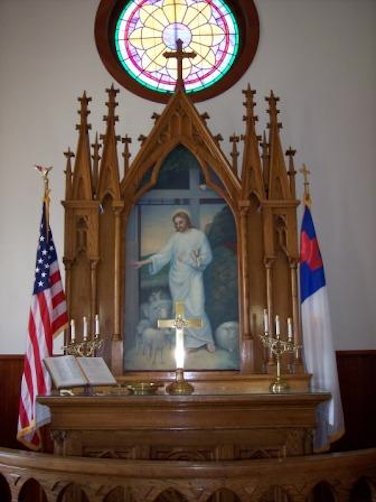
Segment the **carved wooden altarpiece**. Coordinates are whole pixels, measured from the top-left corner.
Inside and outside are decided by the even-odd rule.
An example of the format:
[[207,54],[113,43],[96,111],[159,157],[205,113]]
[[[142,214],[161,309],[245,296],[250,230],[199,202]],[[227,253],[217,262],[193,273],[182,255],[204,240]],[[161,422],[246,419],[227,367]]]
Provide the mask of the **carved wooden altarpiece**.
[[[100,333],[104,340],[103,355],[122,387],[89,394],[39,396],[37,400],[51,409],[50,432],[54,440],[54,454],[117,459],[124,461],[166,461],[166,469],[180,461],[202,462],[209,467],[224,461],[234,462],[221,482],[225,483],[237,471],[238,461],[312,454],[312,438],[316,423],[316,408],[330,397],[329,393],[309,391],[310,376],[304,372],[300,350],[284,354],[280,366],[290,391],[273,394],[269,389],[276,373],[275,360],[259,336],[264,330],[264,308],[268,309],[269,327],[274,327],[273,319],[278,313],[281,321],[281,341],[287,337],[285,319],[293,318],[293,342],[301,346],[297,292],[298,245],[293,150],[287,152],[287,167],[280,139],[277,100],[273,93],[268,97],[269,131],[261,143],[256,131],[254,91],[249,88],[244,91],[244,130],[242,136],[232,136],[231,163],[220,147],[220,138],[213,136],[207,125],[208,115],[199,113],[183,89],[178,89],[160,115],[153,114],[154,124],[148,136],[140,136],[140,149],[130,162],[129,136],[120,139],[116,132],[116,89],[107,89],[108,95],[104,134],[91,145],[88,120],[90,98],[84,94],[81,99],[77,153],[67,152],[65,211],[65,245],[66,289],[70,316],[77,322],[76,340],[82,337],[82,317],[88,316],[94,330],[94,316],[99,313]],[[174,340],[167,328],[162,338],[155,321],[177,315],[170,297],[168,271],[151,274],[143,267],[134,269],[135,262],[147,260],[171,234],[176,237],[171,218],[177,210],[188,210],[196,230],[187,235],[197,235],[199,227],[206,235],[207,245],[192,249],[196,268],[202,271],[203,247],[211,248],[212,260],[202,274],[202,293],[215,351],[207,343],[187,353],[184,369],[185,377],[194,388],[193,395],[169,395],[167,385],[176,379],[174,361],[167,357],[173,353]],[[158,495],[160,489],[151,491],[146,500],[182,502],[193,480],[170,480],[172,489]],[[159,385],[156,395],[130,395],[123,387],[152,381]],[[217,500],[232,502],[238,499],[227,491],[212,496],[192,494],[188,500]],[[185,259],[184,248],[178,258]],[[242,150],[242,162],[237,165]],[[75,495],[70,500],[82,500]]]
[[[213,193],[221,202],[222,208],[233,224],[232,241],[224,246],[233,255],[232,268],[237,284],[226,284],[226,266],[215,269],[215,288],[230,289],[237,311],[231,314],[237,328],[236,348],[215,342],[222,353],[234,351],[233,366],[186,367],[186,378],[193,382],[197,393],[216,390],[267,392],[275,371],[273,358],[257,336],[263,332],[264,308],[268,309],[269,325],[273,327],[275,314],[279,315],[283,327],[288,317],[293,319],[295,344],[302,345],[297,290],[298,245],[297,240],[297,200],[295,190],[294,152],[291,148],[284,154],[280,134],[278,99],[272,92],[267,98],[268,130],[261,139],[256,129],[254,90],[249,87],[243,91],[244,110],[242,135],[232,135],[229,159],[220,146],[221,136],[210,133],[207,114],[200,114],[182,88],[177,90],[160,115],[153,114],[154,123],[149,134],[138,138],[140,145],[134,159],[130,159],[130,139],[126,133],[121,139],[116,130],[117,89],[107,89],[108,96],[104,132],[92,142],[88,120],[90,98],[84,93],[80,100],[77,151],[67,151],[65,207],[65,248],[66,290],[70,317],[75,319],[79,338],[82,331],[81,320],[86,315],[93,321],[95,314],[99,314],[101,334],[105,340],[103,355],[118,380],[167,381],[174,378],[174,368],[155,365],[152,352],[147,352],[151,367],[129,365],[126,351],[136,350],[138,325],[142,309],[153,294],[157,297],[162,292],[148,289],[149,299],[142,298],[142,273],[129,266],[131,259],[138,259],[142,249],[139,240],[132,249],[128,242],[133,231],[140,234],[140,212],[133,212],[146,198],[152,206],[148,210],[155,213],[161,208],[153,205],[161,188],[168,189],[169,178],[176,184],[171,210],[189,203],[181,185],[186,174],[184,162],[190,163],[198,173],[197,185],[203,194],[199,203],[212,204]],[[304,373],[300,351],[282,357],[282,373],[293,391],[308,391],[310,376]],[[164,226],[174,230],[170,219]],[[212,356],[207,352],[205,361]]]

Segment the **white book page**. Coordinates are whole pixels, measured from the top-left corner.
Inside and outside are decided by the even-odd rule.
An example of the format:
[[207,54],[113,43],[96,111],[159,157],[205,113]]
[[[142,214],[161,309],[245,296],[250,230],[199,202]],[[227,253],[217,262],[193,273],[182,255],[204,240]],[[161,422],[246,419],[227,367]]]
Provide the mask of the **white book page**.
[[88,384],[85,376],[77,363],[75,356],[71,355],[63,355],[65,356],[46,357],[44,361],[54,383],[57,388],[81,386]]
[[78,357],[77,361],[82,370],[86,376],[88,381],[90,385],[116,385],[116,381],[108,367],[102,357]]

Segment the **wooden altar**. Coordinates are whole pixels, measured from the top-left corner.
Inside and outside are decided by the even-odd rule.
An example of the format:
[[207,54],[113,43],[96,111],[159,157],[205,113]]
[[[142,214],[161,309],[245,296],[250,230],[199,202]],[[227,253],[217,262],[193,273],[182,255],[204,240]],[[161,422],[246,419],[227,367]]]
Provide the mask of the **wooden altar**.
[[315,427],[315,407],[329,398],[328,393],[312,393],[292,392],[278,395],[267,393],[217,394],[182,396],[155,395],[151,396],[110,396],[40,397],[38,401],[50,407],[52,415],[50,427],[54,441],[54,453],[65,456],[69,455],[144,460],[183,460],[200,461],[239,460],[258,458],[280,458],[288,456],[312,454],[312,434]]
[[[142,245],[140,226],[144,199],[153,208],[165,204],[179,207],[195,197],[196,208],[220,199],[233,226],[230,237],[224,236],[218,248],[212,240],[213,254],[230,257],[213,275],[221,280],[215,289],[231,297],[231,321],[235,321],[237,338],[232,346],[218,338],[214,339],[218,349],[215,354],[206,353],[205,362],[221,354],[234,364],[229,368],[213,365],[190,366],[189,354],[185,377],[196,387],[193,396],[166,396],[41,397],[40,401],[51,408],[55,451],[63,455],[108,456],[143,459],[206,459],[211,460],[311,454],[316,405],[330,398],[327,393],[310,393],[310,377],[303,368],[297,277],[299,258],[297,232],[297,201],[295,189],[294,149],[287,150],[285,159],[280,134],[278,99],[272,92],[268,98],[269,131],[261,139],[256,130],[254,91],[249,87],[244,91],[244,134],[230,137],[230,162],[221,148],[222,137],[211,133],[207,124],[208,114],[199,112],[182,88],[178,88],[161,114],[153,114],[154,124],[148,136],[139,136],[140,146],[132,162],[128,134],[122,138],[122,162],[118,155],[119,137],[116,132],[116,89],[109,88],[104,133],[91,144],[88,119],[90,98],[85,93],[80,99],[77,152],[66,151],[65,248],[66,291],[70,317],[76,319],[79,342],[83,315],[89,319],[93,328],[95,314],[99,314],[101,335],[104,340],[103,355],[119,383],[141,381],[160,381],[166,384],[174,379],[174,367],[162,366],[168,341],[159,339],[156,323],[146,325],[156,336],[148,346],[139,331],[145,306],[140,292],[143,286],[149,297],[165,300],[168,283],[165,275],[154,289],[141,273],[131,270],[130,261],[140,259]],[[269,389],[277,368],[271,351],[263,346],[259,336],[264,332],[265,314],[272,333],[277,313],[283,323],[281,338],[287,339],[286,320],[290,317],[293,327],[292,340],[298,349],[282,356],[280,369],[291,390],[283,394],[270,394]],[[196,179],[196,192],[187,192],[181,182],[185,175],[184,161],[190,163],[188,180]],[[131,353],[141,359],[144,366],[132,365]],[[214,220],[200,226],[206,232],[213,228]],[[171,179],[177,187],[172,197],[168,192]]]

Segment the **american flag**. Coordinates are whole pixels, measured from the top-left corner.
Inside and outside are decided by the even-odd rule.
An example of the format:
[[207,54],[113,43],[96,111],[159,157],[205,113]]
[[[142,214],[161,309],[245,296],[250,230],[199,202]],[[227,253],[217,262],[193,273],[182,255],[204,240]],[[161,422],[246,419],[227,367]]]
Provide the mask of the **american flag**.
[[44,201],[43,206],[36,260],[35,277],[28,324],[28,335],[26,352],[24,360],[24,370],[22,378],[19,411],[17,439],[31,449],[38,451],[41,447],[41,437],[39,428],[49,421],[49,409],[36,402],[37,395],[47,394],[51,389],[51,381],[43,362],[44,358],[53,354],[53,337],[66,327],[68,320],[66,301],[58,265],[57,255],[48,221],[47,205]]

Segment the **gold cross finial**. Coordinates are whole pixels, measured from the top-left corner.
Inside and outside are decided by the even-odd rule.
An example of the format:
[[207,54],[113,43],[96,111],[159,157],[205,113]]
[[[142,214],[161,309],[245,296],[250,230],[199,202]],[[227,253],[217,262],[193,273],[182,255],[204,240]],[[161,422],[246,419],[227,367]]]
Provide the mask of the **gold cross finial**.
[[184,90],[183,69],[183,59],[188,58],[193,58],[196,56],[196,52],[192,51],[193,52],[183,52],[183,41],[180,39],[176,39],[176,51],[168,52],[163,53],[164,57],[169,58],[177,58],[177,73],[176,90]]
[[311,199],[309,187],[310,186],[309,179],[310,171],[304,163],[303,167],[298,171],[303,174],[304,180],[304,185],[303,202],[306,206],[311,207],[312,200]]

